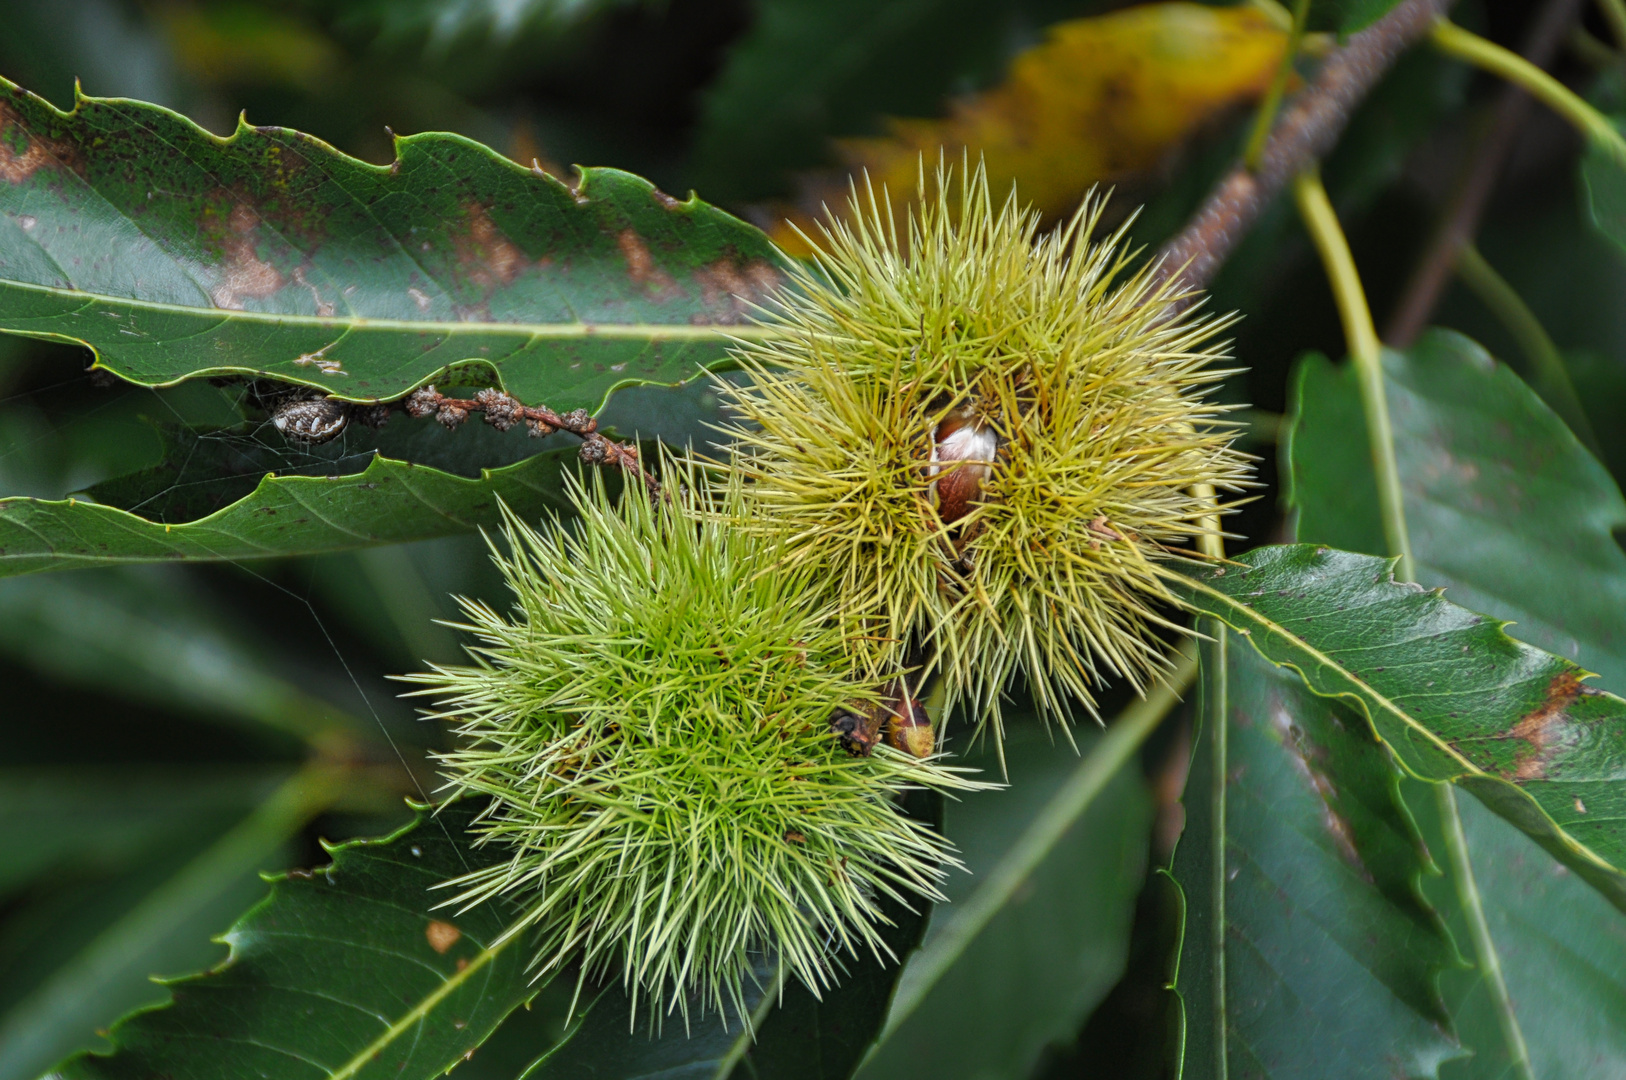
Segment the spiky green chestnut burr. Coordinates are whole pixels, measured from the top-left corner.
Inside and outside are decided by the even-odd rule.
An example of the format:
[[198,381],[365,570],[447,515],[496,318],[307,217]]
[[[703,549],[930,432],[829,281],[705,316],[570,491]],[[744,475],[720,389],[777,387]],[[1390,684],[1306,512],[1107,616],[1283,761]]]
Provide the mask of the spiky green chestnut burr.
[[[804,570],[778,571],[772,542],[721,520],[742,513],[739,485],[711,494],[692,473],[682,494],[665,501],[634,484],[614,503],[598,479],[570,491],[579,517],[574,527],[533,528],[507,517],[507,553],[493,551],[517,603],[509,616],[463,600],[474,663],[409,677],[438,702],[436,716],[456,722],[459,747],[440,756],[452,792],[490,798],[477,820],[478,843],[500,846],[503,860],[449,883],[462,906],[506,897],[520,913],[506,935],[530,934],[540,975],[576,958],[589,976],[622,977],[633,1000],[686,1011],[689,1000],[744,1016],[738,991],[753,956],[775,953],[815,993],[832,984],[843,954],[883,953],[880,897],[939,899],[937,883],[954,860],[944,839],[896,809],[895,796],[914,787],[979,787],[958,772],[884,747],[861,759],[842,750],[830,729],[836,710],[879,700],[878,688],[854,678],[838,626]],[[726,515],[699,515],[699,500],[722,506]]]
[[1153,566],[1167,546],[1191,542],[1215,509],[1192,491],[1200,483],[1233,493],[1249,483],[1249,460],[1230,446],[1235,432],[1204,394],[1224,374],[1225,346],[1213,340],[1230,320],[1179,313],[1179,288],[1132,264],[1122,229],[1096,242],[1102,202],[1091,199],[1067,224],[1041,237],[1038,218],[1011,198],[996,208],[980,168],[959,184],[942,168],[930,188],[922,177],[918,213],[900,224],[872,190],[826,228],[813,260],[762,315],[781,335],[740,344],[737,353],[753,384],[727,390],[739,415],[733,457],[749,506],[740,524],[782,544],[784,564],[828,582],[864,672],[876,677],[913,665],[940,670],[948,700],[999,728],[999,695],[1022,672],[1046,713],[1065,715],[1074,702],[1093,712],[1092,688],[1104,677],[1120,677],[1142,690],[1164,661],[1154,627],[1166,626],[1170,596]]

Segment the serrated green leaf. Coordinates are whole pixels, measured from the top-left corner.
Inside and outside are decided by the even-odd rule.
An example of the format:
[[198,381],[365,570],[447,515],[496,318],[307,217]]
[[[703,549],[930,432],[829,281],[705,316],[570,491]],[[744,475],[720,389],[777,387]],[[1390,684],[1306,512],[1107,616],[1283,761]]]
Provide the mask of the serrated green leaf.
[[1453,604],[1437,592],[1393,580],[1392,561],[1307,544],[1254,549],[1227,567],[1191,566],[1173,582],[1197,610],[1226,622],[1271,662],[1296,669],[1313,691],[1357,704],[1406,770],[1420,779],[1454,782],[1468,789],[1626,910],[1626,701],[1583,684],[1584,671],[1568,661],[1515,640],[1504,633],[1503,624]]
[[169,110],[133,101],[82,97],[68,114],[8,82],[0,85],[0,330],[93,347],[100,365],[137,384],[156,385],[202,375],[258,375],[309,385],[346,400],[390,400],[452,368],[481,373],[527,403],[596,409],[615,385],[682,381],[723,358],[728,335],[759,332],[743,322],[748,303],[779,283],[782,257],[759,231],[695,199],[678,203],[636,176],[610,169],[586,169],[575,187],[516,165],[477,143],[446,133],[399,138],[393,165],[367,166],[298,131],[241,125],[229,139],[217,138]]
[[[972,875],[949,881],[951,904],[937,906],[923,947],[905,968],[883,1038],[857,1075],[863,1080],[898,1080],[1029,1075],[1046,1047],[1069,1039],[1123,973],[1136,895],[1143,882],[1151,808],[1144,783],[1133,763],[1140,740],[1164,712],[1172,692],[1163,688],[1148,715],[1114,719],[1107,735],[1079,731],[1080,761],[1038,722],[1020,723],[1007,731],[1004,751],[1010,789],[968,794],[949,806],[945,834],[959,847]],[[998,774],[1000,764],[993,747],[984,745],[967,762]]]
[[[1436,329],[1424,334],[1409,352],[1386,354],[1386,387],[1418,582],[1428,587],[1448,586],[1448,596],[1464,606],[1515,622],[1518,638],[1571,659],[1602,676],[1606,687],[1626,689],[1626,558],[1612,532],[1626,525],[1626,502],[1610,476],[1557,417],[1514,373],[1464,336]],[[1289,465],[1288,500],[1296,514],[1298,539],[1355,551],[1384,552],[1370,458],[1362,441],[1348,437],[1363,426],[1354,372],[1311,354],[1300,363],[1295,379],[1293,416],[1282,448]]]
[[[1440,1080],[1510,1080],[1524,1076],[1570,1080],[1608,1080],[1626,1074],[1626,919],[1594,890],[1501,819],[1472,799],[1459,799],[1459,810],[1481,907],[1512,1009],[1511,1020],[1529,1072],[1520,1072],[1508,1040],[1509,1021],[1501,1013],[1481,969],[1447,968],[1440,983],[1452,1013],[1453,1026],[1472,1055],[1443,1066]],[[1432,851],[1444,851],[1437,804],[1423,784],[1407,783],[1408,799]],[[1461,900],[1448,880],[1429,881],[1428,896],[1445,915],[1459,941],[1471,940]]]
[[[1516,635],[1602,674],[1607,687],[1626,687],[1626,557],[1613,535],[1626,521],[1626,501],[1609,475],[1562,422],[1516,375],[1462,335],[1437,330],[1425,334],[1407,354],[1386,353],[1385,377],[1417,578],[1471,607],[1514,622]],[[1551,671],[1554,715],[1521,713],[1503,733],[1482,727],[1469,744],[1503,752],[1480,757],[1477,765],[1499,779],[1475,778],[1472,790],[1621,905],[1618,876],[1626,846],[1621,810],[1626,800],[1620,767],[1607,764],[1608,747],[1625,738],[1618,699],[1573,682],[1579,670]],[[1360,428],[1360,405],[1352,373],[1311,356],[1300,365],[1284,453],[1289,467],[1289,495],[1300,539],[1370,550],[1382,548],[1375,485],[1365,447],[1336,433]],[[1556,824],[1617,869],[1605,875],[1587,856],[1565,856],[1570,841],[1553,831]],[[1532,792],[1553,820],[1526,817],[1533,808],[1510,795],[1510,786]],[[1547,669],[1549,660],[1521,647],[1511,654]],[[1443,716],[1440,732],[1461,730],[1462,717]],[[1499,703],[1485,701],[1489,715],[1474,724],[1494,725]],[[1478,636],[1497,647],[1505,636],[1492,629]],[[1573,690],[1576,704],[1566,715],[1562,699]]]
[[429,891],[484,856],[468,844],[463,831],[473,810],[455,803],[434,817],[421,813],[417,821],[388,838],[338,845],[331,866],[276,879],[269,897],[243,917],[224,938],[233,951],[224,965],[209,972],[171,983],[173,1004],[127,1017],[113,1029],[114,1054],[76,1056],[58,1070],[66,1080],[109,1080],[116,1077],[232,1078],[262,1075],[287,1080],[389,1077],[398,1080],[437,1077],[479,1045],[508,1013],[537,994],[522,941],[494,949],[487,945],[505,928],[505,910],[489,903],[461,913],[434,909],[445,894]]
[[[340,477],[360,472],[377,456],[478,481],[485,472],[521,464],[540,453],[573,452],[581,445],[575,437],[560,433],[538,441],[521,427],[503,433],[484,423],[469,423],[452,432],[430,419],[416,419],[397,413],[380,427],[352,423],[334,440],[312,446],[289,441],[263,420],[226,427],[189,427],[171,422],[146,422],[163,446],[161,461],[152,467],[115,476],[84,490],[93,501],[131,511],[150,521],[178,524],[201,519],[252,493],[260,479],[272,472],[281,476]],[[712,427],[723,419],[714,379],[703,379],[677,387],[654,385],[618,390],[596,418],[601,431],[615,438],[659,439],[670,445],[704,444],[718,437]]]
[[1231,1075],[1285,1080],[1336,1075],[1343,1078],[1435,1077],[1440,1064],[1460,1052],[1443,1030],[1444,1014],[1433,980],[1454,954],[1442,929],[1415,889],[1426,862],[1416,829],[1400,801],[1394,766],[1351,709],[1312,694],[1293,675],[1273,668],[1233,635],[1220,633],[1204,654],[1200,726],[1185,796],[1186,822],[1171,871],[1183,894],[1186,920],[1175,982],[1185,1023],[1182,1077],[1194,1080]]
[[[1518,631],[1620,679],[1623,672],[1618,599],[1626,592],[1626,562],[1610,531],[1626,520],[1626,502],[1566,427],[1517,377],[1458,335],[1433,331],[1407,353],[1387,356],[1386,387],[1405,483],[1406,506],[1417,574],[1426,585],[1443,584],[1494,614],[1517,614]],[[1412,782],[1406,791],[1431,849],[1449,866],[1445,820],[1459,817],[1466,849],[1464,862],[1427,889],[1465,952],[1489,951],[1473,969],[1448,968],[1441,981],[1457,1032],[1474,1055],[1441,1070],[1451,1080],[1615,1075],[1626,1062],[1620,1011],[1626,1001],[1626,920],[1581,880],[1472,800],[1454,799],[1455,810],[1443,817],[1438,794]],[[1343,545],[1370,542],[1378,514],[1365,447],[1335,436],[1339,424],[1359,424],[1359,396],[1349,372],[1311,356],[1300,364],[1285,455],[1300,537]],[[1485,937],[1477,940],[1470,912],[1482,917]]]
[[377,456],[361,472],[342,477],[264,476],[249,495],[200,520],[169,526],[116,508],[78,500],[0,499],[0,577],[43,571],[123,563],[238,560],[313,553],[444,536],[499,524],[498,499],[526,519],[564,506],[559,474],[573,455],[568,450],[539,454],[509,467],[486,470],[478,481]]

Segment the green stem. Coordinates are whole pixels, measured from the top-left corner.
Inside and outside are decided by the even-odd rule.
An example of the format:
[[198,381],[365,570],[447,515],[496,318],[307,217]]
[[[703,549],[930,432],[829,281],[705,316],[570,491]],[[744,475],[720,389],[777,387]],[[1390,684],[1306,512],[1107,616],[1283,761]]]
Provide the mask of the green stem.
[[1561,115],[1597,146],[1614,157],[1622,167],[1626,167],[1626,139],[1608,118],[1543,70],[1513,52],[1442,19],[1435,26],[1430,39],[1443,52],[1500,76],[1520,87]]
[[1605,22],[1608,24],[1617,46],[1622,49],[1626,49],[1626,0],[1598,0],[1598,6]]
[[1384,534],[1391,554],[1399,556],[1398,575],[1403,580],[1414,580],[1414,565],[1406,523],[1404,501],[1385,391],[1381,347],[1367,301],[1345,237],[1317,173],[1307,170],[1294,179],[1293,192],[1306,226],[1321,257],[1335,297],[1357,376],[1367,421],[1370,448],[1376,476]]
[[1257,112],[1244,154],[1244,163],[1250,172],[1257,172],[1262,160],[1263,152],[1290,79],[1302,43],[1310,5],[1309,0],[1294,0],[1291,25],[1283,56]]
[[900,984],[888,1016],[885,1035],[897,1029],[920,1005],[938,981],[1047,858],[1070,827],[1133,756],[1191,683],[1197,669],[1194,653],[1187,650],[1165,680],[1154,686],[1145,698],[1126,710],[1107,727],[1106,733],[1034,819],[1016,842],[967,900],[959,906],[941,933],[910,961],[908,981]]
[[[1295,179],[1294,190],[1302,215],[1328,270],[1344,325],[1349,348],[1357,366],[1373,457],[1377,466],[1381,513],[1390,553],[1400,557],[1397,578],[1415,581],[1393,438],[1385,396],[1380,348],[1363,290],[1346,241],[1318,176],[1307,171]],[[1506,990],[1498,953],[1484,914],[1458,812],[1454,784],[1446,782],[1433,784],[1443,820],[1446,854],[1464,914],[1469,923],[1474,954],[1497,1005],[1504,1034],[1521,1080],[1531,1080],[1527,1050]]]
[[1192,486],[1192,495],[1211,509],[1199,520],[1203,531],[1196,538],[1196,547],[1202,555],[1217,560],[1224,560],[1224,541],[1218,509],[1218,499],[1215,487],[1208,483],[1201,483]]
[[1595,436],[1559,351],[1536,317],[1511,286],[1484,258],[1472,243],[1459,247],[1456,268],[1459,276],[1513,336],[1530,362],[1534,382],[1540,394],[1583,443],[1596,454],[1601,453]]
[[1508,992],[1497,949],[1485,917],[1456,800],[1455,785],[1448,783],[1433,784],[1442,823],[1446,852],[1457,893],[1466,919],[1481,972],[1493,1001],[1517,1080],[1535,1080],[1528,1049]]

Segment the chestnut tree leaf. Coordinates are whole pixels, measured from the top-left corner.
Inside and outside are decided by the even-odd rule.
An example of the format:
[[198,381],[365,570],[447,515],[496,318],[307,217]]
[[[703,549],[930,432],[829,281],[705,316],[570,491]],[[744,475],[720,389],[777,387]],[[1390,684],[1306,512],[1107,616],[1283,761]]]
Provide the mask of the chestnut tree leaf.
[[[1611,476],[1520,377],[1468,338],[1450,331],[1430,330],[1405,352],[1385,354],[1386,386],[1417,580],[1428,587],[1445,587],[1451,600],[1513,622],[1519,639],[1567,657],[1600,676],[1607,689],[1626,690],[1626,556],[1612,534],[1626,525],[1626,502]],[[1375,482],[1365,442],[1348,434],[1363,429],[1362,411],[1353,369],[1312,353],[1301,360],[1294,378],[1292,411],[1283,446],[1288,466],[1287,495],[1300,540],[1377,554],[1384,551]]]
[[481,479],[469,479],[402,461],[374,456],[362,471],[348,476],[263,476],[246,496],[201,519],[171,526],[115,507],[80,500],[0,499],[0,576],[122,563],[238,560],[311,553],[444,536],[499,524],[499,499],[526,519],[565,506],[559,473],[572,458],[567,450],[542,453],[500,469],[482,470]]
[[[1626,1072],[1626,919],[1602,895],[1473,798],[1456,800],[1473,877],[1474,901],[1482,917],[1506,996],[1496,994],[1482,965],[1447,967],[1440,981],[1456,1033],[1473,1055],[1449,1062],[1440,1072],[1441,1080],[1502,1080],[1515,1076],[1562,1077],[1571,1080],[1609,1080]],[[1460,889],[1449,874],[1426,882],[1428,898],[1440,909],[1464,952],[1470,952],[1473,939]],[[1405,793],[1431,850],[1443,864],[1446,850],[1438,803],[1428,786],[1408,780]]]
[[229,138],[215,137],[175,112],[135,101],[81,97],[69,113],[0,79],[0,331],[88,345],[102,367],[143,386],[202,376],[259,376],[312,386],[346,401],[389,401],[450,371],[498,385],[528,404],[597,409],[614,386],[644,382],[678,383],[724,358],[728,336],[763,332],[746,321],[749,304],[780,284],[782,257],[759,231],[694,198],[678,202],[638,177],[611,169],[585,169],[574,186],[516,164],[461,136],[433,133],[396,139],[397,160],[386,166],[366,165],[301,132],[241,123]]
[[170,982],[171,1004],[127,1016],[111,1030],[112,1053],[78,1055],[57,1069],[63,1080],[110,1080],[114,1078],[275,1076],[287,1080],[431,1079],[440,1076],[481,1043],[509,1012],[538,996],[522,940],[490,946],[506,925],[506,909],[488,903],[460,913],[434,907],[446,896],[431,887],[464,872],[472,861],[493,857],[471,847],[462,835],[473,808],[454,803],[434,816],[422,811],[415,822],[387,838],[346,843],[333,848],[330,867],[287,874],[273,882],[271,894],[236,923],[223,939],[232,949],[227,961],[209,972]]
[[1295,669],[1315,693],[1345,699],[1361,710],[1407,772],[1420,779],[1453,782],[1469,790],[1626,911],[1626,700],[1587,685],[1588,673],[1571,662],[1508,637],[1503,623],[1452,604],[1439,591],[1393,580],[1393,560],[1301,544],[1254,549],[1227,566],[1188,565],[1184,574],[1173,572],[1174,586],[1196,610],[1225,622],[1272,663]]
[[[1461,335],[1437,330],[1424,334],[1410,350],[1385,356],[1386,392],[1397,441],[1416,576],[1427,585],[1448,585],[1448,594],[1496,615],[1514,617],[1518,634],[1601,672],[1606,686],[1626,683],[1626,650],[1619,613],[1626,600],[1626,560],[1611,532],[1626,521],[1626,500],[1565,424],[1515,374]],[[1441,984],[1455,1028],[1473,1056],[1452,1062],[1440,1074],[1448,1080],[1485,1080],[1512,1075],[1602,1077],[1617,1074],[1626,1062],[1626,919],[1584,881],[1474,800],[1456,798],[1470,880],[1459,881],[1457,867],[1426,889],[1466,953],[1489,948],[1497,964],[1445,970]],[[1353,371],[1311,354],[1299,362],[1284,449],[1299,537],[1351,548],[1382,542],[1374,483],[1366,447],[1336,434],[1361,428],[1361,408]],[[1436,860],[1449,866],[1440,800],[1422,784],[1407,783],[1407,796]],[[1477,913],[1487,933],[1476,943],[1469,912]]]
[[1134,763],[1145,722],[1119,715],[1102,735],[1084,728],[1075,733],[1078,758],[1034,717],[1007,725],[1002,750],[984,741],[968,749],[971,731],[960,730],[955,747],[968,763],[997,776],[1004,764],[1010,788],[967,793],[949,804],[945,835],[959,847],[970,874],[954,874],[944,887],[951,903],[936,906],[925,942],[903,972],[882,1039],[856,1076],[863,1080],[925,1075],[941,1080],[1030,1075],[1049,1045],[1065,1043],[1118,981],[1127,961],[1136,894],[1143,884],[1152,813],[1146,785]]
[[1170,871],[1181,892],[1184,924],[1175,983],[1184,1031],[1181,1076],[1195,1080],[1229,1075],[1291,1080],[1321,1077],[1335,1061],[1337,1076],[1352,1078],[1435,1078],[1442,1063],[1460,1055],[1434,983],[1456,956],[1441,924],[1419,895],[1419,880],[1429,866],[1418,832],[1400,798],[1398,771],[1357,713],[1345,704],[1315,695],[1295,676],[1270,665],[1234,633],[1205,647],[1200,695],[1201,714],[1185,796],[1186,823]]

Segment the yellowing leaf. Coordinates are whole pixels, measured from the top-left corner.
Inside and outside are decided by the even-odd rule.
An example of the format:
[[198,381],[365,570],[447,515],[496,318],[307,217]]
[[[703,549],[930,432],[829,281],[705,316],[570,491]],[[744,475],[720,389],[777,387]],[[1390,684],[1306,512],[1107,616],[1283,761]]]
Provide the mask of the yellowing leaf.
[[[1004,82],[984,93],[955,101],[946,119],[891,119],[888,136],[840,141],[838,151],[855,176],[866,170],[878,187],[884,182],[897,203],[913,194],[922,154],[930,166],[943,148],[952,163],[965,151],[986,161],[990,184],[997,192],[1017,181],[1023,198],[1049,217],[1068,212],[1093,183],[1120,180],[1154,167],[1175,146],[1215,114],[1261,95],[1282,59],[1286,29],[1257,7],[1212,8],[1193,3],[1174,2],[1148,5],[1054,25],[1043,43],[1017,55]],[[790,218],[804,230],[815,220],[820,204],[844,206],[847,182],[816,184]],[[773,238],[795,255],[807,249],[789,226],[780,225]]]

